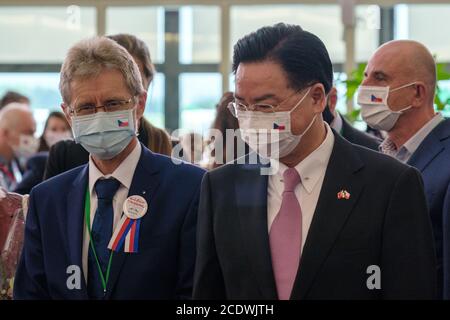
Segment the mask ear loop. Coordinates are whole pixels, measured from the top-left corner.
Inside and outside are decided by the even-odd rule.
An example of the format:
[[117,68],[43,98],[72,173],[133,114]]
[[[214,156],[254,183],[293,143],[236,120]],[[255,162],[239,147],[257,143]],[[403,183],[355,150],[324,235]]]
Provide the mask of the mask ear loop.
[[[389,93],[392,92],[405,88],[409,86],[414,85],[418,82],[416,81],[399,87],[391,90],[390,89]],[[412,108],[412,105],[410,105],[400,110],[394,112],[400,114],[401,114],[408,110]],[[387,102],[387,97],[386,99],[386,104]]]
[[407,87],[413,85],[414,85],[418,82],[416,81],[414,82],[412,82],[402,86],[398,87],[394,89],[389,90],[389,92],[393,92]]
[[311,89],[311,87],[310,87],[303,97],[297,103],[289,112],[290,113],[292,113],[304,100],[309,93]]

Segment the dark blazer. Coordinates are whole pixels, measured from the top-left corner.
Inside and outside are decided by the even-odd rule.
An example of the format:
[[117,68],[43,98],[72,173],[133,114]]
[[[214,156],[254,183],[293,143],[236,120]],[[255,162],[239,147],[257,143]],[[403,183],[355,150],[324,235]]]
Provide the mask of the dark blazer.
[[59,142],[52,146],[49,152],[48,159],[46,164],[44,176],[44,180],[46,180],[57,175],[82,165],[88,163],[89,159],[89,153],[79,144],[72,140],[65,140]]
[[[421,178],[417,170],[382,154],[351,144],[335,133],[335,142],[323,183],[315,212],[304,247],[291,299],[436,299],[436,283],[435,252],[430,222]],[[198,220],[196,273],[194,279],[194,299],[278,299],[271,261],[267,221],[267,193],[268,177],[260,174],[261,165],[237,165],[229,164],[208,173],[203,178]],[[366,283],[370,275],[366,270],[373,265],[379,266],[381,271],[381,289],[369,290]],[[350,200],[337,199],[337,193],[344,189],[350,193]]]
[[360,145],[379,152],[378,148],[382,141],[376,137],[368,134],[357,129],[352,126],[344,116],[338,114],[342,119],[342,130],[340,133],[345,139],[354,144]]
[[[170,299],[191,297],[195,256],[195,240],[196,220],[200,185],[204,170],[186,163],[175,165],[169,157],[155,154],[143,147],[141,156],[134,174],[129,195],[140,195],[145,198],[149,206],[147,214],[142,218],[138,253],[114,253],[110,277],[108,282],[106,299]],[[82,251],[84,220],[84,201],[86,188],[88,184],[88,164],[72,170],[44,182],[33,189],[29,201],[29,210],[26,223],[24,247],[16,275],[14,287],[14,298],[19,299],[88,299],[86,285],[83,275],[80,290],[69,290],[66,284],[68,277],[66,270],[71,265],[79,266],[82,271]]]
[[[408,164],[417,168],[421,173],[424,181],[424,185],[428,203],[435,241],[437,253],[438,277],[438,283],[440,294],[444,286],[444,297],[450,300],[450,119],[447,119],[434,128],[426,138],[422,142],[410,158]],[[444,258],[444,269],[442,269],[443,260]],[[445,281],[442,280],[444,275]]]
[[14,192],[21,194],[29,194],[32,188],[43,181],[44,173],[48,156],[48,152],[39,152],[28,160],[26,165],[26,169],[22,177],[22,179],[17,185]]

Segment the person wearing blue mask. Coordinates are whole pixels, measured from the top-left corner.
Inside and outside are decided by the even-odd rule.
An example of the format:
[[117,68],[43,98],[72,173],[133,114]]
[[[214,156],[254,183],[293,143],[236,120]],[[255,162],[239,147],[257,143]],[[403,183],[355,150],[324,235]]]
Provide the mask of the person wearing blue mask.
[[432,299],[436,297],[435,254],[431,227],[420,173],[415,169],[378,152],[350,143],[332,130],[322,117],[333,78],[332,64],[325,46],[319,38],[298,26],[281,24],[264,27],[240,39],[234,47],[233,68],[235,75],[235,100],[228,106],[238,120],[242,138],[259,155],[260,161],[255,161],[252,154],[207,173],[203,178],[198,217],[196,269],[194,279],[193,299],[262,299],[279,300],[300,299]]
[[450,119],[445,119],[442,113],[435,111],[434,106],[436,87],[436,65],[433,57],[429,50],[421,43],[409,40],[395,40],[382,45],[369,60],[364,74],[364,78],[358,91],[358,102],[361,107],[362,118],[372,127],[387,132],[387,138],[380,144],[380,151],[400,161],[418,169],[422,174],[435,241],[437,261],[439,296],[450,300]]
[[14,298],[19,299],[166,299],[187,298],[191,296],[195,256],[195,240],[196,218],[200,184],[204,171],[200,168],[153,153],[139,143],[137,137],[139,119],[143,116],[147,94],[143,87],[138,67],[129,53],[114,41],[105,37],[96,37],[78,42],[69,50],[61,70],[60,89],[63,100],[62,108],[71,125],[75,141],[90,153],[89,163],[47,180],[33,189],[30,195],[24,245],[14,284]]

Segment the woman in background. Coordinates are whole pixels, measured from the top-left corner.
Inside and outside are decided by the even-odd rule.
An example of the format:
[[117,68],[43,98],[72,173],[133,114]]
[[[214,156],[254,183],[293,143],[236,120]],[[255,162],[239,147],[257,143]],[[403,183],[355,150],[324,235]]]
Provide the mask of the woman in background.
[[50,113],[45,123],[44,129],[43,133],[39,139],[39,145],[38,152],[49,151],[52,146],[56,143],[63,140],[68,140],[72,139],[71,129],[63,113],[58,111],[55,111]]

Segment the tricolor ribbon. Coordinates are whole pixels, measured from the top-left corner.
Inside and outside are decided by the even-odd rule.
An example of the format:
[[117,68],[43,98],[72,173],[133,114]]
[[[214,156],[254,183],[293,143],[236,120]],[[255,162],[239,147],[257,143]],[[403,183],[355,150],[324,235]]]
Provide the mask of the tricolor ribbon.
[[108,248],[116,252],[119,252],[125,243],[124,252],[131,253],[138,253],[138,245],[140,225],[140,219],[136,219],[134,220],[129,218],[124,214],[115,230],[113,235],[108,245]]

